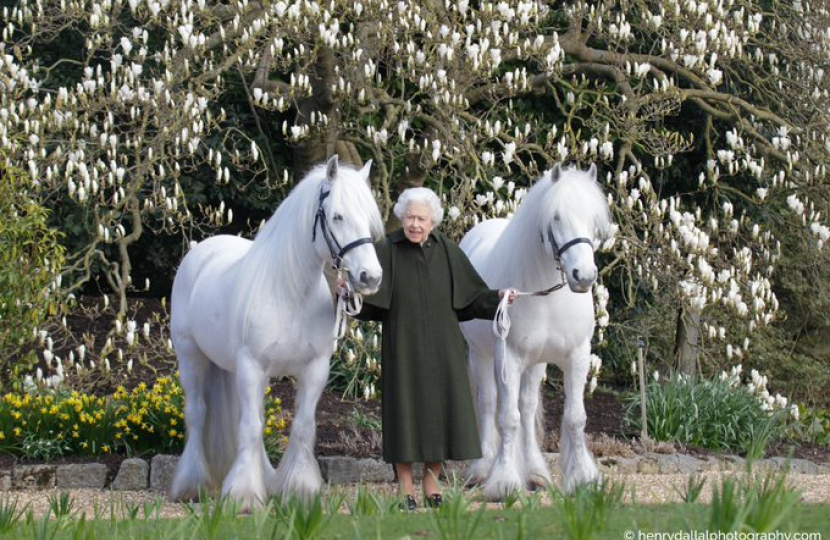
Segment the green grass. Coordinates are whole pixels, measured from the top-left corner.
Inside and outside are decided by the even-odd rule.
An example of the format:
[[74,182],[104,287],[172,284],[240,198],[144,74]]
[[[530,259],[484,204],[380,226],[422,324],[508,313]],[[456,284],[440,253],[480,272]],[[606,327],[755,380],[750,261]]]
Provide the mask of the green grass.
[[[37,539],[146,539],[150,540],[231,539],[387,539],[419,538],[452,539],[533,539],[537,538],[643,540],[642,533],[682,534],[695,533],[739,532],[830,533],[830,504],[807,505],[800,502],[798,492],[787,487],[782,475],[758,475],[745,480],[726,479],[715,485],[711,504],[681,503],[650,505],[622,502],[624,485],[610,484],[580,489],[573,495],[563,495],[552,489],[547,503],[541,505],[538,493],[508,505],[481,507],[464,492],[451,489],[446,492],[445,505],[439,510],[422,510],[412,513],[399,510],[395,498],[372,495],[362,486],[351,500],[342,495],[333,495],[304,504],[292,500],[281,506],[274,501],[263,511],[241,516],[231,503],[208,502],[190,509],[181,519],[160,519],[154,507],[124,513],[111,508],[98,509],[93,516],[79,513],[73,501],[62,496],[50,498],[51,511],[36,517],[30,508],[17,508],[13,498],[0,499],[0,514],[4,514],[0,537],[18,540]],[[113,515],[127,516],[116,520]]]
[[[273,513],[236,516],[222,513],[218,520],[213,510],[203,517],[194,515],[179,519],[138,519],[125,521],[93,520],[86,518],[67,520],[25,519],[5,537],[20,540],[39,538],[70,539],[204,539],[316,538],[323,539],[473,538],[477,539],[554,538],[588,538],[621,540],[627,531],[672,533],[682,531],[716,531],[709,525],[710,507],[698,504],[669,504],[649,506],[623,505],[607,516],[604,527],[593,528],[587,523],[576,536],[562,518],[561,507],[546,507],[531,509],[501,509],[469,512],[468,516],[447,518],[441,512],[425,511],[410,514],[401,512],[358,517],[346,514],[330,515],[318,528],[296,525],[283,516],[278,518]],[[782,523],[781,532],[830,532],[830,504],[818,505],[804,505],[793,515],[797,521]]]

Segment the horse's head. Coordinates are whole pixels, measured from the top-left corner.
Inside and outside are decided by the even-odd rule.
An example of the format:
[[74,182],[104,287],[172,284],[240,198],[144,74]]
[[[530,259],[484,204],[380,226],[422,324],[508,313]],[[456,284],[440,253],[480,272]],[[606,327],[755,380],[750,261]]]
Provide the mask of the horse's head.
[[371,241],[382,234],[383,226],[377,204],[371,192],[369,178],[371,160],[360,170],[339,164],[338,156],[334,155],[327,162],[325,168],[325,178],[322,182],[315,226],[314,242],[326,257],[330,257],[334,266],[345,272],[352,289],[362,294],[372,294],[378,290],[383,273]]
[[594,247],[611,234],[610,211],[606,200],[596,181],[597,169],[593,163],[587,172],[577,169],[563,169],[557,164],[554,168],[544,174],[543,180],[554,184],[556,204],[545,228],[542,233],[543,241],[551,256],[560,264],[570,289],[574,292],[589,292],[599,273],[594,260]]

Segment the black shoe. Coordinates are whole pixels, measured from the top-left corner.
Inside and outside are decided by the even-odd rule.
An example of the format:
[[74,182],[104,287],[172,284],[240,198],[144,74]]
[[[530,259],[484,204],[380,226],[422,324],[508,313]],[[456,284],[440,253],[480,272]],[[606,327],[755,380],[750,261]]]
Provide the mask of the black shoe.
[[428,507],[436,509],[440,508],[443,502],[441,494],[436,493],[426,497],[426,503]]
[[414,511],[417,507],[417,503],[414,497],[410,495],[406,495],[403,501],[399,503],[399,509],[404,510]]

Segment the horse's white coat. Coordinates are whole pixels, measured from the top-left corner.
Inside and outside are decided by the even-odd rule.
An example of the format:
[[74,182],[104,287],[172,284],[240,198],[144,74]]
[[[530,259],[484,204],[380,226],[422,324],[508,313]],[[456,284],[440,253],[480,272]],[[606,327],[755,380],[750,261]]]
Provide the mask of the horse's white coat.
[[473,462],[467,473],[469,482],[483,482],[485,495],[494,501],[533,482],[551,482],[551,477],[538,444],[536,420],[540,395],[539,389],[548,363],[556,364],[564,373],[565,408],[560,439],[560,461],[566,490],[598,478],[598,471],[585,442],[584,431],[586,419],[583,397],[590,361],[590,347],[595,321],[592,295],[588,294],[597,276],[591,243],[578,243],[563,251],[558,265],[548,233],[549,227],[559,247],[581,236],[596,242],[611,235],[612,226],[608,204],[596,180],[596,168],[592,165],[589,171],[557,167],[545,173],[529,191],[511,220],[497,219],[482,222],[466,235],[460,245],[490,287],[496,289],[511,287],[527,292],[541,291],[561,282],[560,263],[569,285],[546,296],[519,297],[510,308],[511,328],[505,344],[494,338],[489,321],[471,321],[461,325],[470,346],[470,367],[475,391],[483,457]]
[[[217,236],[197,244],[185,257],[175,277],[171,300],[171,336],[179,362],[180,379],[185,393],[186,445],[171,486],[171,497],[177,500],[197,498],[200,491],[220,491],[247,509],[264,505],[268,495],[309,497],[319,491],[323,483],[313,451],[316,406],[327,379],[333,347],[332,333],[335,320],[331,293],[322,271],[333,259],[315,216],[321,203],[332,234],[344,246],[359,238],[382,235],[382,220],[368,184],[370,164],[359,170],[339,165],[336,155],[326,165],[317,167],[296,186],[252,242],[235,236]],[[294,415],[288,447],[276,470],[269,463],[262,440],[265,392],[270,376],[291,375],[298,381]],[[377,291],[382,271],[371,242],[350,249],[343,258],[351,288],[363,294]],[[331,191],[320,203],[320,192]]]

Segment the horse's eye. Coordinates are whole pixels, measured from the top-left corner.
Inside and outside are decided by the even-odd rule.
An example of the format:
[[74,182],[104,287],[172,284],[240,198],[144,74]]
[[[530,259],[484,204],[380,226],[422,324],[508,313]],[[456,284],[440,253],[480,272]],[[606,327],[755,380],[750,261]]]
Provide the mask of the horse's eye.
[[343,221],[343,215],[338,213],[335,213],[332,220],[340,222]]

